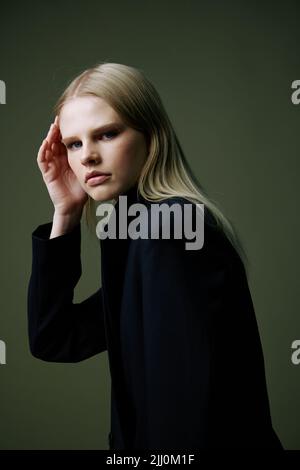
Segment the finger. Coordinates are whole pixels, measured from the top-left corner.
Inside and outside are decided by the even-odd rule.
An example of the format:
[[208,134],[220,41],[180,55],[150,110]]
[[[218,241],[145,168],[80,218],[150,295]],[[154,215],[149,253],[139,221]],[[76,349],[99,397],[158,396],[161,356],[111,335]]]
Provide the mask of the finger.
[[62,155],[67,156],[67,149],[65,145],[60,141],[58,144],[59,146],[59,153]]
[[51,150],[53,154],[53,156],[57,156],[58,150],[58,148],[57,143],[53,142],[51,146]]
[[60,142],[59,141],[61,140],[61,136],[59,128],[54,124],[53,126],[52,133],[51,138],[52,136],[52,141]]
[[38,154],[37,161],[39,168],[43,174],[47,169],[48,165],[47,156],[47,142],[48,141],[44,140],[39,150]]
[[50,139],[52,135],[57,131],[58,127],[55,123],[56,122],[52,122],[49,129],[47,137],[47,138],[49,137]]
[[43,162],[45,159],[45,152],[47,148],[47,141],[45,138],[42,143],[38,152],[37,160],[41,162]]
[[62,138],[60,130],[58,126],[56,124],[55,126],[55,130],[59,139],[61,139]]
[[48,141],[49,147],[50,149],[54,142],[59,140],[57,129],[52,123],[47,136],[46,139]]
[[61,159],[63,159],[61,158],[67,159],[67,151],[65,145],[60,142],[55,142],[55,156]]
[[53,155],[51,151],[50,150],[46,150],[45,153],[45,157],[47,161],[47,163],[51,162],[53,159]]
[[57,139],[61,140],[62,138],[62,137],[58,121],[58,117],[57,115],[54,122],[54,126],[55,134],[57,138]]
[[57,125],[54,124],[52,134],[53,132],[53,135],[57,140],[60,136],[60,131]]
[[54,124],[53,122],[55,128],[59,129],[59,124],[58,115],[56,115],[54,120]]
[[53,123],[51,123],[51,124],[48,131],[46,138],[46,139],[50,138],[51,132],[52,134]]
[[49,129],[48,133],[46,137],[46,141],[47,141],[49,145],[49,149],[51,147],[53,136],[52,138],[53,133],[52,135],[53,124],[52,123]]

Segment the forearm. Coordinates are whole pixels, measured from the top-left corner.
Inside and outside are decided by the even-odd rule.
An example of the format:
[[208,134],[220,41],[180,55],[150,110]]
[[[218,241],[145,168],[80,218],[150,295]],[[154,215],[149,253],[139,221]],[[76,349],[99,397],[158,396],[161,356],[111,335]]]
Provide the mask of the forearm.
[[36,229],[33,233],[33,259],[31,276],[28,291],[28,318],[29,338],[31,351],[34,356],[47,361],[64,362],[77,362],[105,350],[106,346],[102,305],[102,290],[100,289],[86,300],[77,304],[73,304],[73,292],[81,274],[80,247],[80,225],[78,225],[70,232],[50,240],[49,235],[51,228],[51,224],[45,224]]

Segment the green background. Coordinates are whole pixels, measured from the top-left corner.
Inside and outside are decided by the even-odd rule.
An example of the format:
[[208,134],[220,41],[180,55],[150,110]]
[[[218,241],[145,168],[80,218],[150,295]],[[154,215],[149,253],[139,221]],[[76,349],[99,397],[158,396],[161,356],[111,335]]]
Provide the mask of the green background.
[[[0,449],[108,449],[110,382],[107,352],[77,364],[46,363],[31,356],[27,336],[27,290],[31,268],[31,233],[39,224],[51,221],[53,208],[36,162],[37,151],[53,119],[52,106],[69,81],[81,71],[101,61],[124,63],[141,69],[158,90],[186,154],[200,182],[233,222],[247,251],[251,263],[249,282],[264,350],[267,379],[274,427],[286,449],[300,449],[300,366],[291,364],[291,342],[300,338],[299,293],[299,209],[299,129],[300,107],[291,102],[291,83],[300,77],[300,26],[300,6],[297,1],[273,2],[235,1],[79,1],[31,1],[0,4],[0,77],[7,85],[7,103],[0,106],[1,168],[1,274],[0,337],[7,345],[7,365],[0,365]],[[98,288],[100,280],[100,257],[99,240],[90,236],[82,222],[82,256],[83,274],[75,293],[75,301],[83,300]]]

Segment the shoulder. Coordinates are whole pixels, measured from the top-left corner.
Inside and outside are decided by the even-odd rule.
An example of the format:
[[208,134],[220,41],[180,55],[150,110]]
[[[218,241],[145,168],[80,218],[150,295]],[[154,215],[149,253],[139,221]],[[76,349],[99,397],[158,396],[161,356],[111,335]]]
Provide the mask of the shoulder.
[[[199,291],[205,286],[210,290],[218,287],[222,288],[241,285],[246,286],[247,278],[244,265],[235,248],[221,229],[211,211],[204,205],[204,213],[203,224],[198,224],[202,214],[197,215],[197,205],[183,198],[172,197],[158,203],[146,201],[143,213],[143,223],[148,223],[154,227],[155,237],[151,237],[151,231],[148,227],[149,237],[135,239],[131,246],[131,253],[143,278],[149,280],[153,276],[158,279],[165,279],[167,283],[172,283],[175,278],[179,281],[171,287],[176,289],[189,284]],[[152,218],[153,208],[163,204],[169,208],[179,207],[183,210],[185,204],[190,204],[190,211],[185,212],[186,220],[178,218],[183,234],[177,239],[176,224],[169,223],[168,218]],[[192,231],[189,225],[192,221]],[[171,220],[173,212],[170,210]],[[198,232],[203,230],[203,235]],[[204,236],[202,245],[202,236]],[[165,215],[169,213],[165,211]],[[169,236],[168,230],[170,226]]]
[[140,238],[136,247],[144,253],[150,250],[158,253],[162,250],[171,250],[178,255],[185,253],[185,256],[193,257],[198,256],[205,257],[209,256],[227,258],[235,255],[235,250],[227,237],[219,227],[215,218],[211,211],[203,204],[196,204],[182,197],[176,196],[159,201],[150,201],[140,198],[139,202],[143,207],[141,218],[141,225],[143,225],[145,238]]

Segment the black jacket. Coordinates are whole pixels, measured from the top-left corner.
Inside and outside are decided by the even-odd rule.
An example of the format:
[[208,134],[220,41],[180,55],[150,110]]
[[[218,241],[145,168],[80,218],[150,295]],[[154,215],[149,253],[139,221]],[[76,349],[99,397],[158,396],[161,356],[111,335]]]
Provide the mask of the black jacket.
[[[108,239],[100,241],[102,287],[90,297],[80,303],[73,303],[73,291],[81,275],[80,245],[81,241],[80,223],[70,232],[49,240],[52,223],[40,225],[32,234],[32,271],[28,289],[28,328],[30,349],[33,356],[46,361],[61,362],[79,362],[107,349],[111,376],[111,431],[109,435],[109,449],[172,450],[196,450],[214,448],[263,448],[282,449],[281,444],[272,427],[266,384],[263,354],[257,324],[243,264],[227,238],[214,225],[214,219],[205,207],[205,223],[204,246],[199,250],[184,250],[184,240],[174,239]],[[127,192],[128,204],[136,201],[136,186]],[[166,203],[183,203],[182,198],[169,198]],[[150,209],[151,203],[140,200]]]

